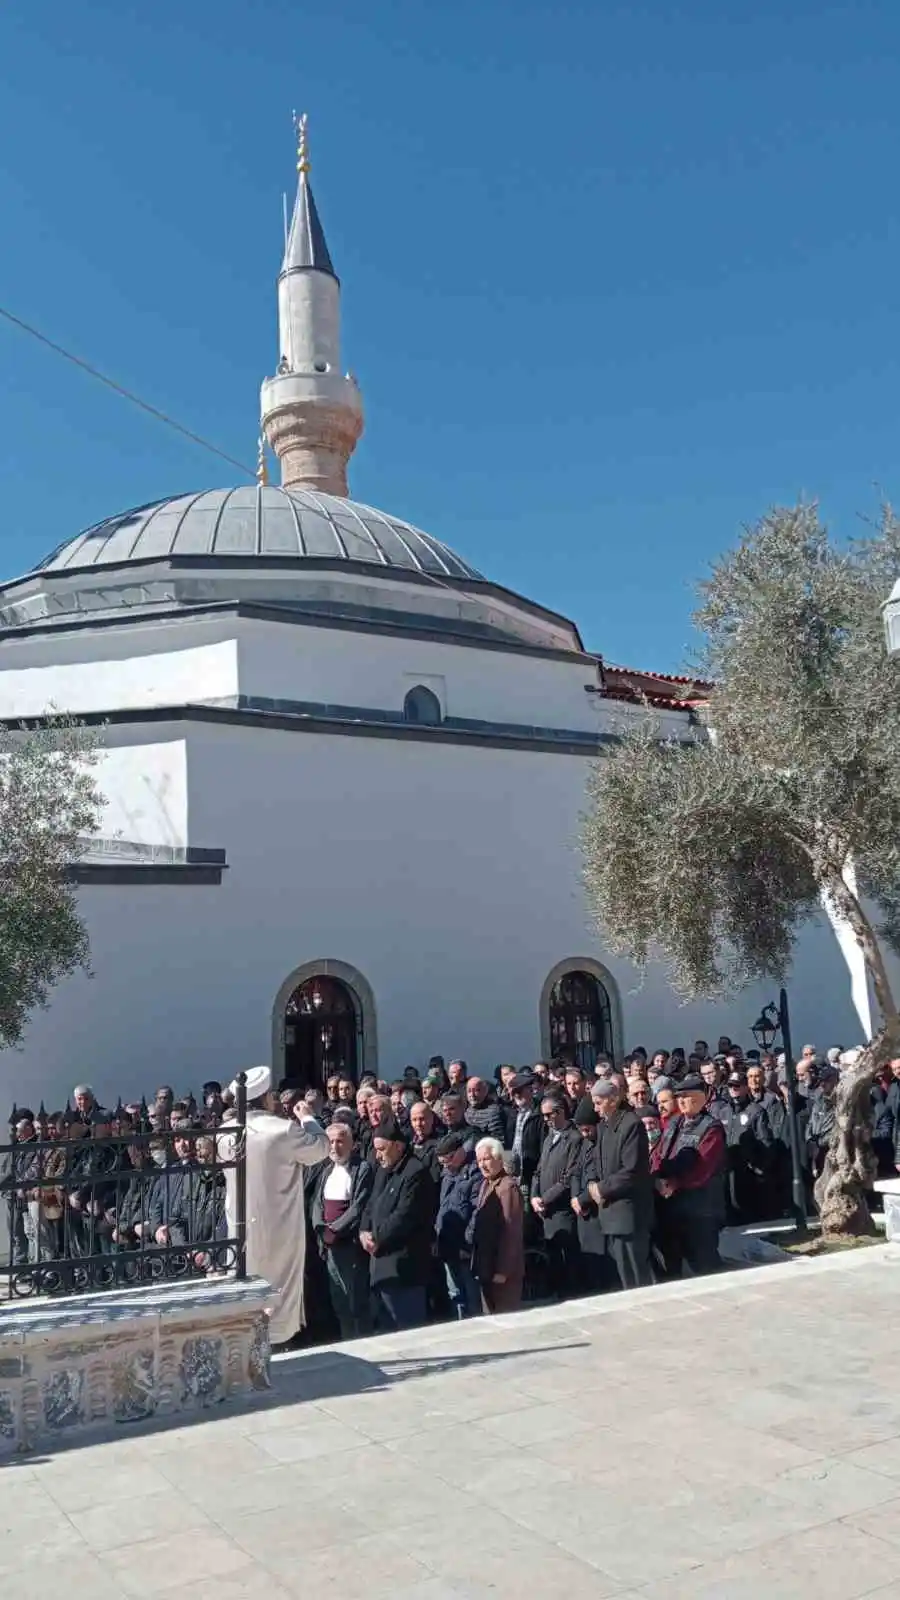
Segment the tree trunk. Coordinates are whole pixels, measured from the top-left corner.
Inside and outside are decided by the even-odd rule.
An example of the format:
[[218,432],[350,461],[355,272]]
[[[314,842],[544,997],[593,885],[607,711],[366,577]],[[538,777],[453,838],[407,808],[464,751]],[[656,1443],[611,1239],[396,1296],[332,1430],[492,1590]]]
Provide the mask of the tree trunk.
[[900,1020],[876,934],[855,893],[842,877],[828,882],[826,891],[851,928],[864,955],[882,1017],[881,1025],[854,1065],[843,1071],[835,1093],[835,1121],[823,1170],[814,1187],[814,1196],[819,1212],[823,1237],[872,1235],[875,1230],[865,1193],[871,1191],[878,1171],[871,1144],[873,1115],[870,1092],[878,1068],[897,1054],[900,1046]]
[[899,1033],[894,1023],[881,1028],[852,1067],[844,1070],[835,1093],[835,1120],[823,1170],[814,1187],[814,1196],[820,1216],[822,1235],[827,1237],[872,1235],[875,1231],[865,1194],[872,1189],[877,1173],[877,1164],[872,1150],[871,1139],[873,1118],[870,1091],[876,1072],[896,1052]]

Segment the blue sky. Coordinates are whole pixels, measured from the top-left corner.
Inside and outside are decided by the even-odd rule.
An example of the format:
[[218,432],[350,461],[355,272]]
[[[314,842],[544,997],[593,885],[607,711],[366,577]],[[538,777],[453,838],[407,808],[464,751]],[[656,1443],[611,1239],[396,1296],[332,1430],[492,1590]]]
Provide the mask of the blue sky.
[[[293,184],[292,107],[309,111],[315,193],[344,291],[345,360],[362,382],[368,426],[352,468],[352,493],[442,537],[489,576],[569,615],[608,660],[678,671],[690,647],[691,582],[770,503],[816,495],[835,530],[847,534],[883,493],[900,501],[900,9],[894,0],[579,0],[358,0],[158,1],[151,7],[10,0],[0,13],[0,219],[0,301],[241,460],[254,461],[259,382],[277,362],[274,281],[281,249],[281,191]],[[132,504],[238,479],[233,471],[134,410],[0,322],[0,460],[3,488],[3,575],[14,575],[79,527]]]

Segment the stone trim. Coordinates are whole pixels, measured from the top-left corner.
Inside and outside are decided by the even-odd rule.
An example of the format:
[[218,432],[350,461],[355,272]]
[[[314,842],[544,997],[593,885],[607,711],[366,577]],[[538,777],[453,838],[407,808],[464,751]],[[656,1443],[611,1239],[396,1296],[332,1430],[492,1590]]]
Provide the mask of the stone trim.
[[213,866],[194,866],[186,864],[158,865],[88,862],[71,864],[66,873],[68,881],[81,885],[165,885],[185,886],[221,885],[225,868]]
[[67,874],[69,881],[84,884],[220,884],[227,866],[225,850],[218,848],[143,843],[138,841],[97,836],[84,841],[84,854],[70,865]]
[[411,612],[397,612],[394,617],[370,608],[370,614],[348,608],[341,612],[313,611],[274,602],[225,600],[216,602],[134,606],[125,615],[120,611],[56,613],[56,617],[8,625],[2,631],[3,638],[22,638],[39,635],[128,626],[219,615],[228,615],[280,624],[414,639],[471,649],[582,664],[589,670],[597,671],[598,657],[587,652],[533,644],[460,627],[431,626]]
[[[130,726],[180,722],[191,722],[267,728],[298,733],[313,733],[462,745],[590,757],[600,755],[605,747],[620,743],[619,735],[561,730],[553,737],[508,725],[475,722],[465,726],[414,724],[343,719],[333,716],[278,712],[197,703],[180,705],[80,713],[77,719],[87,726]],[[51,719],[47,717],[0,719],[0,724],[10,729],[41,726]]]
[[[425,588],[453,589],[491,596],[513,603],[515,608],[538,618],[570,628],[582,648],[579,629],[572,620],[488,579],[429,574],[416,569],[328,556],[258,556],[197,553],[189,555],[165,554],[116,563],[102,563],[48,570],[39,567],[0,586],[0,605],[8,593],[28,584],[52,583],[56,578],[92,577],[101,582],[113,574],[135,575],[138,582],[144,570],[158,568],[164,573],[205,571],[212,567],[218,572],[249,570],[256,572],[337,570],[397,583],[409,583]],[[126,620],[127,611],[119,620]]]

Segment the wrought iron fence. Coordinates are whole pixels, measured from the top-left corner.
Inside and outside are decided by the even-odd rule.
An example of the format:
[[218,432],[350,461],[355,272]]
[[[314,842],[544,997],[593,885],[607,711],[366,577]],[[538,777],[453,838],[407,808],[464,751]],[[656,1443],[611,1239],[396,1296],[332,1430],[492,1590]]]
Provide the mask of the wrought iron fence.
[[9,1143],[0,1145],[0,1193],[8,1228],[8,1249],[0,1255],[0,1279],[10,1299],[44,1295],[67,1295],[227,1274],[246,1276],[246,1085],[241,1074],[234,1105],[221,1122],[207,1126],[185,1117],[166,1130],[152,1125],[146,1106],[74,1112],[25,1120],[13,1109]]

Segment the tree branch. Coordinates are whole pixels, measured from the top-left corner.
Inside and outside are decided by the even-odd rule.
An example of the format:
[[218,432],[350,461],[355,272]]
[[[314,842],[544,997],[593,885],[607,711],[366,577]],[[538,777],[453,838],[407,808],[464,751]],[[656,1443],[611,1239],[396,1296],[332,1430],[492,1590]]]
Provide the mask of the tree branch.
[[897,1028],[900,1023],[900,1016],[893,994],[890,980],[875,929],[863,909],[857,896],[849,886],[841,873],[831,871],[823,879],[823,888],[834,907],[850,926],[859,945],[872,978],[875,994],[884,1024]]

